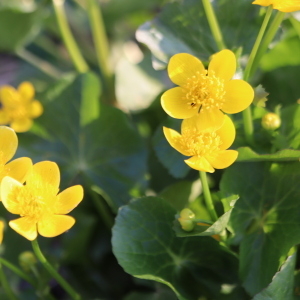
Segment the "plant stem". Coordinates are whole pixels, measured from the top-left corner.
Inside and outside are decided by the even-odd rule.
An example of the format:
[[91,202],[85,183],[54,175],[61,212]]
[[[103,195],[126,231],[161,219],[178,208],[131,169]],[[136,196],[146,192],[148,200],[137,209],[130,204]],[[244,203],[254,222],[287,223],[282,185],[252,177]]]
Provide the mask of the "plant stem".
[[218,218],[217,213],[216,213],[212,199],[209,187],[207,180],[207,177],[206,172],[202,171],[200,171],[200,176],[205,200],[206,206],[213,221],[214,223]]
[[64,4],[65,0],[52,0],[58,24],[61,34],[63,40],[72,60],[76,68],[79,73],[83,73],[88,72],[89,68],[82,55],[80,51],[72,34],[69,26],[67,21],[66,14],[64,8]]
[[37,287],[37,285],[33,279],[31,278],[20,269],[6,260],[4,258],[0,257],[0,264],[4,265],[20,277],[25,280],[29,283],[34,287]]
[[45,268],[56,280],[65,290],[71,297],[72,299],[77,300],[81,300],[81,296],[70,286],[66,280],[61,277],[58,273],[46,259],[40,249],[37,239],[36,239],[32,241],[32,246],[35,254],[39,260],[43,265]]
[[267,50],[275,35],[286,13],[278,11],[275,17],[269,27],[261,44],[258,51],[251,68],[250,73],[250,77],[253,76],[254,72],[255,72],[262,57]]
[[214,38],[219,50],[225,49],[226,48],[220,28],[215,14],[214,10],[210,1],[208,0],[202,0],[202,1],[207,18],[208,22]]
[[105,79],[105,83],[109,83],[112,75],[108,64],[109,50],[106,32],[100,7],[99,3],[94,0],[87,0],[87,8],[90,22],[92,31],[93,38],[96,50],[97,58],[100,69]]
[[18,49],[15,53],[16,55],[25,61],[29,63],[44,73],[53,78],[58,79],[62,77],[63,73],[59,70],[57,69],[48,62],[36,56],[30,52],[25,49]]
[[9,299],[14,300],[18,300],[16,296],[14,294],[8,282],[5,274],[3,270],[2,264],[0,262],[0,281],[2,286],[5,291],[5,292]]

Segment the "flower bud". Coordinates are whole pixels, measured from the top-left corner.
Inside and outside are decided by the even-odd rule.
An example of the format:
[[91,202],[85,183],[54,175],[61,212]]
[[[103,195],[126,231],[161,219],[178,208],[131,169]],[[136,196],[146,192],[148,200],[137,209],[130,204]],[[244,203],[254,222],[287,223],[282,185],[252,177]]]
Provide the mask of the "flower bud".
[[181,225],[183,230],[187,231],[191,231],[194,229],[195,225],[194,221],[195,217],[195,215],[190,209],[186,208],[180,212],[180,218],[178,218],[178,222],[179,221]]
[[281,120],[279,116],[277,114],[273,113],[268,113],[262,118],[262,122],[261,123],[263,128],[265,128],[267,130],[275,130],[279,128],[281,124]]
[[32,266],[33,267],[37,262],[37,260],[33,252],[29,251],[24,251],[26,252],[22,252],[19,256],[19,263],[20,265],[24,271],[29,272]]

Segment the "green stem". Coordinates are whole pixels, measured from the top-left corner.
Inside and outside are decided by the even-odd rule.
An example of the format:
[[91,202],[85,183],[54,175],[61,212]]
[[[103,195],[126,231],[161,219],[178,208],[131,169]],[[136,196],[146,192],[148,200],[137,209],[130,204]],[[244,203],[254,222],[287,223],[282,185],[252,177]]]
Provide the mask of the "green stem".
[[249,145],[253,146],[255,145],[254,136],[254,129],[252,115],[251,107],[249,106],[242,112],[243,114],[244,132],[246,140]]
[[112,75],[108,64],[109,50],[107,36],[99,3],[94,0],[87,0],[87,5],[88,13],[92,31],[93,38],[96,50],[97,58],[100,69],[104,76],[106,83],[109,83]]
[[0,281],[3,288],[9,299],[14,300],[18,300],[16,296],[14,294],[8,282],[5,274],[3,270],[2,264],[0,262]]
[[72,299],[77,300],[81,300],[81,296],[70,286],[66,280],[61,277],[58,273],[46,259],[42,253],[39,246],[37,239],[36,239],[32,241],[32,245],[34,252],[39,260],[43,265],[45,268],[56,280],[65,290],[71,297]]
[[298,21],[291,15],[289,18],[290,21],[297,34],[299,37],[300,39],[300,25],[299,21]]
[[52,0],[58,24],[63,40],[72,60],[78,72],[83,73],[88,72],[89,68],[82,55],[78,47],[72,34],[69,26],[67,21],[66,14],[64,8],[64,4],[65,0]]
[[273,39],[286,13],[278,11],[275,17],[269,27],[261,44],[258,51],[253,63],[252,66],[250,73],[250,78],[254,74],[256,70],[263,55],[264,55]]
[[215,210],[211,195],[209,187],[207,180],[207,177],[206,172],[202,171],[200,171],[200,176],[203,190],[205,202],[206,202],[206,206],[213,221],[215,222],[218,218],[217,214]]
[[202,1],[207,18],[208,22],[214,38],[219,50],[222,50],[226,48],[220,28],[215,14],[214,10],[210,1],[211,0],[202,0]]
[[58,79],[62,77],[63,73],[59,70],[57,69],[48,62],[36,56],[30,52],[25,49],[18,49],[15,54],[25,61],[29,63],[44,73],[53,78]]
[[3,266],[4,265],[20,277],[29,283],[34,287],[37,287],[37,285],[33,279],[31,278],[20,269],[12,264],[6,260],[4,258],[0,257],[0,262]]

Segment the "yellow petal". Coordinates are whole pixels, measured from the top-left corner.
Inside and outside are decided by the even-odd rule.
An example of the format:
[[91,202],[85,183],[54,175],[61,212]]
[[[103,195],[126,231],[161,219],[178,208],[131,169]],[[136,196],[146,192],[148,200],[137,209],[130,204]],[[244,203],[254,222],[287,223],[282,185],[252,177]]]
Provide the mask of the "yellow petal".
[[186,156],[190,156],[190,155],[186,147],[181,143],[182,137],[178,132],[174,130],[169,128],[163,127],[163,131],[166,138],[170,145],[175,149],[182,154]]
[[16,134],[13,129],[10,128],[5,126],[0,126],[0,164],[4,164],[11,159],[14,155],[17,149],[18,143],[18,139]]
[[47,215],[47,216],[38,222],[38,230],[39,234],[45,237],[54,237],[63,233],[68,230],[75,224],[75,220],[73,217],[62,215]]
[[57,197],[57,201],[55,205],[55,209],[54,213],[57,214],[66,214],[73,210],[82,200],[83,198],[83,189],[81,185],[77,185],[69,188],[60,193]]
[[167,114],[174,118],[181,119],[189,118],[197,113],[197,109],[192,108],[190,105],[188,105],[187,101],[183,92],[182,88],[178,87],[176,87],[169,90],[168,90],[162,95],[161,100],[161,104],[163,108]]
[[232,80],[225,84],[225,92],[226,90],[225,98],[225,102],[222,108],[223,111],[230,114],[240,112],[248,107],[252,102],[254,98],[254,91],[252,87],[246,81],[240,80]]
[[229,148],[232,144],[234,141],[236,134],[236,132],[235,127],[231,119],[226,114],[225,119],[225,121],[222,127],[216,131],[217,135],[219,135],[221,139],[222,143],[220,146],[221,151],[222,150],[225,150]]
[[34,86],[29,82],[24,82],[20,84],[18,88],[18,91],[22,97],[25,101],[28,101],[34,98],[35,93]]
[[212,58],[211,62],[209,63],[208,74],[210,76],[214,74],[216,77],[224,79],[225,81],[229,81],[233,76],[235,74],[236,68],[236,58],[233,52],[229,50],[225,49],[213,55]]
[[32,218],[28,217],[23,217],[9,222],[9,226],[18,233],[23,236],[27,239],[31,241],[32,241],[37,238],[37,228],[36,223]]
[[2,86],[0,90],[0,97],[1,101],[4,106],[11,106],[11,103],[20,98],[20,97],[19,93],[12,87],[7,85],[6,86]]
[[[24,183],[26,177],[32,166],[32,162],[30,158],[24,157],[16,159],[5,165],[4,169],[4,173],[6,173],[6,175],[15,179],[21,183]],[[0,179],[1,181],[1,177]]]
[[14,179],[10,177],[6,176],[7,177],[4,177],[1,183],[1,199],[3,203],[3,204],[8,211],[13,214],[21,214],[20,202],[19,201],[20,199],[16,196],[18,195],[20,190],[24,188],[24,187],[21,183]]
[[197,156],[193,156],[192,158],[183,161],[187,164],[192,168],[201,171],[212,173],[215,171],[213,167],[211,165],[206,158]]
[[263,6],[268,6],[272,4],[272,1],[270,0],[257,0],[251,3],[254,4],[255,4]]
[[0,123],[1,125],[5,125],[11,122],[9,121],[11,120],[8,114],[5,110],[0,110]]
[[35,100],[33,101],[32,101],[30,109],[30,114],[32,118],[36,118],[40,116],[43,112],[43,107],[41,103],[39,101]]
[[10,124],[11,128],[12,128],[17,132],[25,132],[29,130],[32,126],[33,122],[31,119],[27,118],[22,118],[24,119],[16,119]]
[[286,1],[278,0],[274,0],[273,7],[273,9],[276,9],[282,12],[294,12],[300,10],[300,0],[284,0]]
[[207,159],[210,163],[215,169],[222,169],[226,168],[232,164],[233,164],[236,159],[237,159],[238,153],[237,151],[233,150],[223,150],[225,151],[220,151],[216,156],[212,157],[207,157]]
[[1,219],[0,221],[0,246],[2,244],[4,231],[4,227],[5,225],[3,221]]
[[33,166],[30,173],[28,174],[26,182],[28,184],[33,184],[36,186],[40,181],[41,185],[45,184],[48,184],[52,186],[57,189],[59,188],[60,180],[60,172],[58,166],[55,162],[47,161],[43,161],[33,165]]
[[168,73],[170,78],[172,82],[180,86],[185,84],[188,78],[192,77],[192,76],[196,75],[196,72],[201,72],[205,69],[202,63],[199,59],[192,55],[187,53],[180,53],[173,56],[172,56],[169,62],[168,67]]

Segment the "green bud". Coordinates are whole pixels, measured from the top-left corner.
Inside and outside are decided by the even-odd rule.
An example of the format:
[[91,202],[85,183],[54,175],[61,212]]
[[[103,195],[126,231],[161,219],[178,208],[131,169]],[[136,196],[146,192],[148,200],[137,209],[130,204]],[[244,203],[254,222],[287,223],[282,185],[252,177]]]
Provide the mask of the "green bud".
[[279,128],[281,124],[281,120],[279,116],[277,114],[273,113],[268,113],[262,118],[262,122],[261,123],[263,128],[265,128],[267,130],[275,130]]
[[182,219],[191,220],[195,218],[195,215],[190,209],[186,208],[184,209],[180,212],[180,216]]
[[177,220],[179,221],[181,225],[183,230],[187,231],[191,231],[194,229],[195,225],[194,218],[195,220],[195,215],[190,209],[186,208],[180,212],[180,218]]
[[19,263],[21,267],[24,271],[29,272],[32,266],[33,267],[37,262],[37,260],[33,252],[29,251],[25,251],[19,255]]

